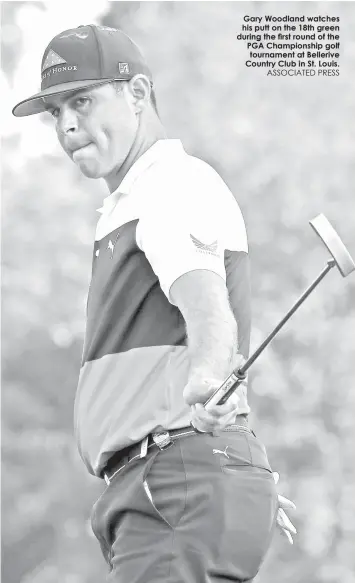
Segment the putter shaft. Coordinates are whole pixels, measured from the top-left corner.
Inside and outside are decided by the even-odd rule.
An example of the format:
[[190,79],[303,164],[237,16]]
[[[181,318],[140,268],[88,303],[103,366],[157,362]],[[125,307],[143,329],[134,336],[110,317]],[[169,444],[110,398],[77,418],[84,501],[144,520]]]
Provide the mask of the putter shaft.
[[322,271],[316,279],[310,285],[299,298],[274,329],[248,359],[244,364],[239,370],[240,374],[244,375],[251,365],[279,331],[295,312],[315,288],[330,270],[336,264],[334,259],[330,259],[327,263],[327,265]]
[[225,403],[229,397],[241,383],[245,379],[247,371],[275,336],[305,300],[325,276],[336,263],[334,259],[330,259],[327,263],[327,265],[318,276],[299,298],[274,329],[239,369],[234,369],[230,376],[223,383],[207,400],[203,405],[220,405]]

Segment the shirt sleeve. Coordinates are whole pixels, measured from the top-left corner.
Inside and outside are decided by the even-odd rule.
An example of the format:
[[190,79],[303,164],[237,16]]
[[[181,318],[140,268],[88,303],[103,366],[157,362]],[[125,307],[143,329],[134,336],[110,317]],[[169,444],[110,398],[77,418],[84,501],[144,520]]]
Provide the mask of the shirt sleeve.
[[226,249],[241,251],[247,251],[248,247],[245,227],[242,215],[238,205],[231,192],[216,172],[209,165],[198,159],[192,158],[177,173],[173,168],[169,176],[164,175],[159,181],[155,181],[153,194],[147,196],[147,203],[138,223],[137,232],[137,244],[145,254],[160,283],[162,290],[171,303],[170,290],[172,285],[180,276],[191,271],[200,269],[212,271],[226,280],[226,274],[224,258]]

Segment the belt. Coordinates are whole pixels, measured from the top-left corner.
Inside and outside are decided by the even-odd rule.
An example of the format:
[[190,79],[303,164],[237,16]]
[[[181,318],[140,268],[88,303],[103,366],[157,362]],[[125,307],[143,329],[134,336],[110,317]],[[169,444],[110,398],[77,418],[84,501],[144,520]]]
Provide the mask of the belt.
[[[117,452],[110,458],[101,473],[101,477],[105,479],[105,482],[109,485],[114,476],[119,472],[127,465],[134,460],[143,458],[146,456],[148,449],[157,449],[164,450],[173,445],[175,440],[186,436],[199,434],[194,428],[189,426],[171,430],[160,430],[150,434],[141,441],[131,446],[124,448]],[[240,427],[249,431],[248,416],[243,414],[237,416],[236,421],[232,426],[228,426],[224,431],[232,431],[234,427]]]

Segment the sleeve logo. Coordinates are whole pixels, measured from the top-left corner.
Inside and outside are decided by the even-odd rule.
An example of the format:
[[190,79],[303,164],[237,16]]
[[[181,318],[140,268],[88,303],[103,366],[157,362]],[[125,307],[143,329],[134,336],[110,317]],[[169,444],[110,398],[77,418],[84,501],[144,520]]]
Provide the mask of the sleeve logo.
[[217,256],[219,255],[218,250],[218,240],[213,241],[212,243],[208,244],[202,242],[191,234],[190,233],[190,237],[192,241],[195,246],[200,252]]

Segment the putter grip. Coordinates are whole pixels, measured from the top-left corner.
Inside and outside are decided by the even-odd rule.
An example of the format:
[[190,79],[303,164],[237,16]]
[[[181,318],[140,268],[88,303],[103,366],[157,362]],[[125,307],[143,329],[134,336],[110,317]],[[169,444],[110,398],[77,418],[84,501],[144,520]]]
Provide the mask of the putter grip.
[[220,387],[214,391],[214,392],[207,400],[204,404],[204,407],[208,410],[207,406],[210,405],[210,407],[217,405],[222,405],[227,401],[230,396],[245,379],[247,374],[242,373],[238,370],[237,372],[233,371],[230,376],[226,379]]

